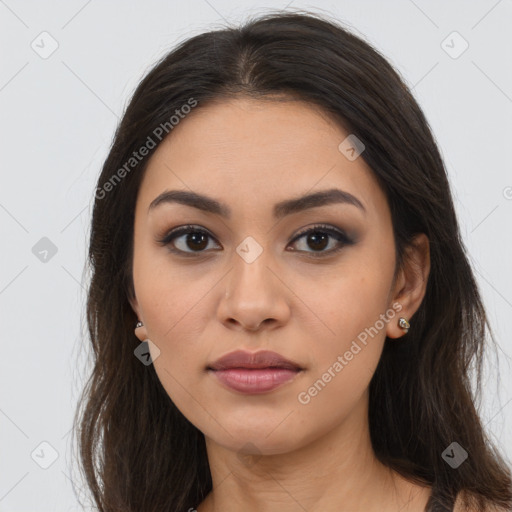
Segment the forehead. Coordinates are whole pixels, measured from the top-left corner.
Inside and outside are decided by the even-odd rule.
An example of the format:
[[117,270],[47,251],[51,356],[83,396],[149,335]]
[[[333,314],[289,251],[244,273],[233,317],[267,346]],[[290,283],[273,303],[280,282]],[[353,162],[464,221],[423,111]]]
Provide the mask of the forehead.
[[385,199],[370,168],[362,158],[349,159],[342,150],[350,134],[318,107],[299,101],[277,101],[246,99],[232,99],[203,106],[199,105],[176,125],[155,151],[148,164],[138,197],[146,206],[165,189],[176,188],[212,195],[233,203],[251,200],[256,206],[269,201],[273,204],[283,199],[333,187],[341,188],[358,197],[365,206],[386,208]]

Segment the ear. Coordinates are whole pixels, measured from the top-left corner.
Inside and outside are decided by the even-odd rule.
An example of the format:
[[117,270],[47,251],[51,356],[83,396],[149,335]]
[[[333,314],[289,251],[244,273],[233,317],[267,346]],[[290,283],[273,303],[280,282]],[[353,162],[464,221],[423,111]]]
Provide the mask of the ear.
[[423,233],[418,233],[406,248],[402,267],[399,271],[391,295],[392,298],[390,306],[398,302],[402,307],[396,321],[389,322],[387,325],[386,334],[389,338],[398,338],[405,334],[404,330],[398,326],[398,318],[403,317],[411,323],[411,329],[414,328],[411,318],[420,306],[426,292],[428,278],[430,271],[430,246],[428,237]]
[[[144,320],[141,313],[136,297],[128,296],[128,300],[131,306],[137,317],[137,319],[144,323]],[[134,324],[134,332],[137,337],[140,341],[144,341],[148,338],[146,326],[144,325],[136,329]]]

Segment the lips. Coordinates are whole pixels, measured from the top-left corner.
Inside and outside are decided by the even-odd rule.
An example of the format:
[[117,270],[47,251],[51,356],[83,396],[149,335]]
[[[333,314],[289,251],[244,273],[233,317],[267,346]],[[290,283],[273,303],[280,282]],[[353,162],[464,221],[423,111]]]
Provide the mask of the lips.
[[227,354],[208,366],[207,369],[218,371],[238,368],[247,369],[256,369],[273,368],[284,369],[294,371],[299,371],[303,369],[296,363],[288,359],[273,351],[261,351],[254,353],[239,350]]
[[225,388],[238,393],[249,394],[263,394],[274,390],[295,379],[304,369],[294,362],[274,352],[268,351],[262,351],[254,353],[243,351],[234,351],[222,357],[207,367],[208,372],[214,376]]

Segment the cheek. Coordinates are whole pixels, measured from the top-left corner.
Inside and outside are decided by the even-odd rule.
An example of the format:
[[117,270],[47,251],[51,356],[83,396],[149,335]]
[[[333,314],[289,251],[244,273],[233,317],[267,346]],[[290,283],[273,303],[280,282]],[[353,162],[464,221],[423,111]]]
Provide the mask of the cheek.
[[385,336],[385,328],[379,320],[389,307],[389,296],[394,267],[394,260],[381,253],[375,253],[363,250],[354,253],[336,271],[330,280],[323,280],[321,288],[316,286],[316,291],[310,290],[310,294],[317,294],[316,309],[321,317],[330,328],[329,339],[341,349],[358,337],[360,333],[366,332],[377,324],[377,329],[382,332],[382,340]]
[[325,311],[329,310],[330,314],[329,328],[335,333],[327,337],[315,338],[314,357],[310,374],[302,390],[303,399],[298,395],[298,401],[306,407],[309,413],[318,408],[318,412],[331,404],[335,404],[339,414],[346,413],[361,396],[367,387],[378,364],[384,343],[387,322],[392,320],[395,311],[387,310],[385,289],[380,293],[369,283],[365,283],[367,278],[351,278],[344,282],[344,286],[337,296],[331,293],[324,296]]
[[148,336],[161,348],[172,346],[175,340],[183,340],[183,343],[176,344],[175,349],[189,344],[184,342],[198,338],[195,334],[201,332],[202,326],[197,321],[198,313],[206,302],[208,295],[217,284],[218,278],[210,272],[193,264],[176,263],[166,249],[161,247],[152,247],[148,240],[142,240],[135,255],[133,273],[137,298],[148,326]]
[[[380,272],[369,272],[367,267],[365,274],[352,274],[340,280],[337,290],[329,289],[323,297],[325,311],[329,312],[329,327],[336,333],[328,337],[315,338],[323,342],[315,342],[314,364],[295,398],[297,405],[293,416],[295,423],[284,426],[283,431],[292,432],[301,432],[306,437],[289,442],[307,443],[320,435],[327,433],[352,415],[357,408],[366,404],[367,390],[380,358],[384,343],[387,322],[380,316],[391,322],[396,312],[387,309],[387,287],[378,285],[385,279]],[[364,418],[366,413],[363,411],[359,417]]]
[[336,271],[336,277],[330,280],[324,279],[320,281],[321,287],[316,286],[316,293],[310,287],[309,292],[316,295],[316,309],[329,328],[324,330],[324,336],[315,338],[314,365],[311,381],[319,380],[317,385],[305,399],[316,397],[316,393],[323,395],[319,402],[334,400],[339,403],[346,402],[347,407],[354,396],[360,396],[369,383],[378,363],[383,348],[388,323],[397,320],[396,310],[389,307],[388,301],[394,266],[393,248],[379,252],[375,247],[354,252]]
[[[214,284],[216,280],[204,278],[200,280],[188,279],[183,282],[177,279],[166,278],[147,282],[139,295],[140,301],[143,305],[146,322],[148,326],[148,337],[159,347],[162,355],[166,355],[165,359],[177,367],[197,364],[201,354],[199,343],[205,329],[207,301],[206,297]],[[169,358],[172,353],[174,358]]]
[[190,390],[191,379],[198,375],[206,355],[201,350],[199,344],[205,329],[207,298],[218,280],[212,275],[197,276],[197,271],[193,271],[192,266],[187,270],[170,264],[169,260],[158,255],[145,258],[141,257],[134,265],[134,281],[138,302],[141,308],[147,327],[148,338],[158,347],[159,353],[154,360],[154,367],[165,389],[173,399],[181,393],[181,385]]
[[188,418],[195,416],[196,408],[201,401],[201,396],[197,391],[202,374],[202,367],[206,364],[205,355],[200,346],[201,333],[205,327],[198,321],[199,316],[203,316],[201,304],[197,300],[204,295],[199,289],[196,294],[193,287],[188,289],[187,293],[176,297],[170,292],[171,288],[162,288],[162,283],[152,289],[157,292],[152,296],[148,305],[147,321],[151,328],[147,335],[158,347],[159,353],[153,364],[158,378],[166,392],[178,409]]

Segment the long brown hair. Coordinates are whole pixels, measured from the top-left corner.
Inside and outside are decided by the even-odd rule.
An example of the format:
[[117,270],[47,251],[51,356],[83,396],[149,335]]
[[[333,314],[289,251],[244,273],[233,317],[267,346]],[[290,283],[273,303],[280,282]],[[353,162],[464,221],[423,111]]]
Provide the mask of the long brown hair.
[[[485,342],[493,340],[477,285],[460,234],[444,164],[424,114],[397,72],[377,50],[345,28],[317,14],[277,12],[251,20],[240,27],[224,28],[197,35],[179,45],[152,68],[137,87],[120,123],[97,184],[88,253],[91,276],[87,299],[87,321],[94,365],[79,402],[75,418],[81,468],[96,505],[101,512],[185,511],[198,505],[213,488],[203,434],[181,414],[163,388],[152,365],[145,365],[133,354],[139,343],[133,332],[137,318],[128,301],[133,296],[132,265],[134,213],[138,190],[149,159],[164,136],[172,133],[172,117],[193,99],[198,110],[210,101],[245,96],[254,98],[293,97],[320,107],[366,145],[361,157],[368,163],[386,195],[391,210],[398,266],[402,264],[405,249],[415,233],[424,233],[430,238],[431,268],[426,293],[406,340],[386,340],[380,361],[370,385],[369,423],[373,448],[380,461],[411,480],[435,486],[437,496],[429,503],[429,510],[447,510],[459,492],[467,492],[482,511],[486,502],[512,508],[511,471],[487,438],[475,406],[479,388]],[[443,460],[442,453],[455,441],[470,454],[456,470]],[[148,149],[146,157],[134,160],[134,153],[144,146]]]

